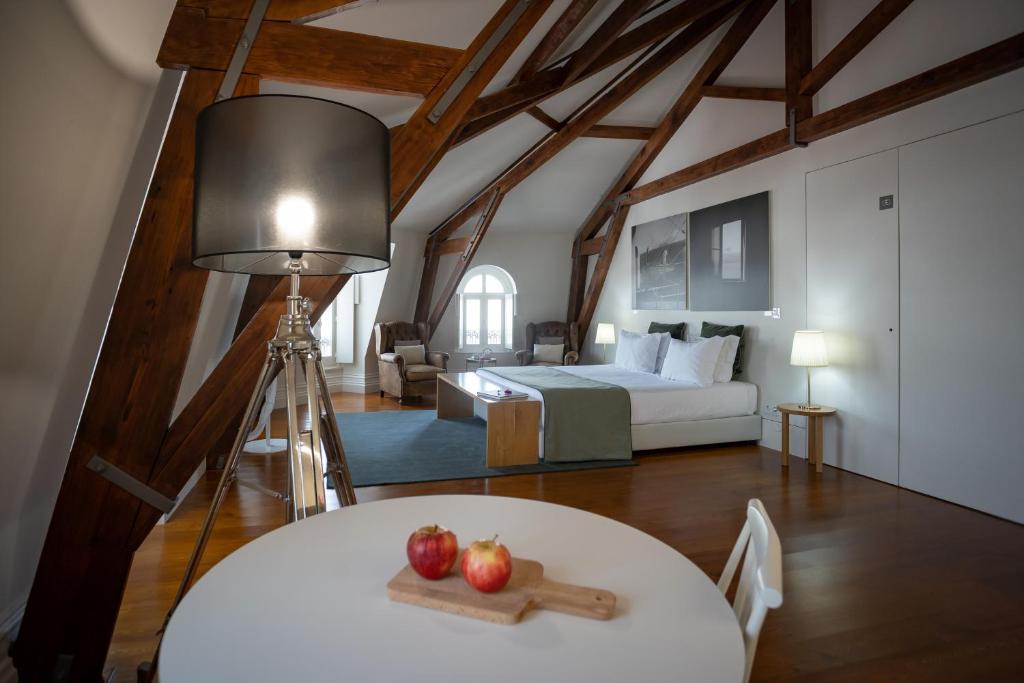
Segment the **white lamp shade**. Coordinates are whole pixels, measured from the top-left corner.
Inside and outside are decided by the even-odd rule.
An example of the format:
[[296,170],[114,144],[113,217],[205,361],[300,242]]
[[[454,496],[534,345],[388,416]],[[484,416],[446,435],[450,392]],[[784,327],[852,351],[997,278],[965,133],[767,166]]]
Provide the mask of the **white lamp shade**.
[[794,333],[790,364],[794,366],[815,367],[828,366],[827,352],[825,343],[824,332],[819,330],[801,330]]
[[599,323],[596,332],[595,343],[600,344],[612,344],[616,343],[616,339],[614,325],[611,323]]

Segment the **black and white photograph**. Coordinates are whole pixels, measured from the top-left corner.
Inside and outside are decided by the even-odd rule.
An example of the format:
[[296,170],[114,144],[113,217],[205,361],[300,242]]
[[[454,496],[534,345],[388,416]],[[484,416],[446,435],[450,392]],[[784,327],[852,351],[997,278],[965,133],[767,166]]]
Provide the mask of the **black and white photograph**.
[[683,213],[632,227],[632,273],[634,289],[632,306],[636,310],[681,310],[687,307],[686,277],[687,273],[687,213]]
[[769,192],[763,192],[689,213],[690,233],[690,306],[693,311],[754,311],[770,309],[769,248]]

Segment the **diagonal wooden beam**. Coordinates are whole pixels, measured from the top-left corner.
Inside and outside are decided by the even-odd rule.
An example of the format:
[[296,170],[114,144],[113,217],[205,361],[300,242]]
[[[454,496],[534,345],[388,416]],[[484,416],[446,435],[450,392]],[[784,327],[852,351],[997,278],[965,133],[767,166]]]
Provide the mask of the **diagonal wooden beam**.
[[654,44],[685,26],[711,13],[731,5],[737,11],[747,0],[687,0],[683,4],[668,10],[618,38],[574,80],[566,81],[565,65],[549,68],[539,72],[533,77],[481,98],[474,104],[467,115],[469,121],[458,138],[457,145],[474,137],[543,101],[549,97]]
[[573,82],[588,69],[619,35],[623,31],[651,4],[652,0],[622,0],[605,21],[590,35],[582,46],[572,54],[565,64],[563,69],[565,82]]
[[[784,0],[785,10],[785,70],[786,116],[793,117],[796,122],[803,121],[813,115],[813,102],[811,97],[800,93],[801,80],[811,71],[812,61],[812,0]],[[783,121],[788,123],[789,117]]]
[[[65,657],[70,668],[64,680],[99,680],[136,546],[128,538],[141,502],[85,467],[95,455],[144,482],[167,427],[190,348],[208,273],[191,265],[192,181],[196,115],[214,101],[224,74],[194,69],[185,76],[147,193],[76,433],[34,580],[14,655],[22,680],[54,680],[58,658]],[[258,82],[244,75],[234,92],[247,95],[258,91]]]
[[[330,87],[426,96],[462,57],[462,51],[444,47],[277,21],[263,21],[246,62],[246,72],[268,79]],[[156,61],[163,68],[201,68],[222,71],[226,69],[244,24],[244,20],[209,17],[201,10],[181,6],[174,10]]]
[[629,212],[629,207],[625,205],[618,205],[614,212],[608,230],[601,243],[601,247],[595,267],[578,316],[574,318],[578,324],[581,339],[585,339],[602,292],[613,257]]
[[718,85],[705,85],[702,89],[702,96],[716,98],[773,101],[786,102],[786,90],[782,88],[775,88],[740,86]]
[[431,91],[419,108],[395,135],[392,141],[392,211],[400,211],[448,147],[454,134],[461,128],[466,114],[481,92],[548,8],[552,0],[538,0],[524,5],[524,0],[506,0],[449,72]]
[[[1024,66],[1024,32],[828,111],[816,115],[797,125],[798,140],[813,142],[1014,70]],[[779,130],[756,140],[632,189],[620,197],[621,202],[628,205],[636,204],[792,149],[787,130]]]
[[501,190],[496,188],[490,195],[486,207],[481,214],[465,249],[460,256],[443,289],[428,319],[429,328],[432,332],[436,330],[461,280],[472,261],[489,227],[495,216],[505,194]]
[[[699,102],[705,86],[717,78],[744,44],[774,4],[774,0],[755,0],[744,8],[668,112],[662,119],[647,142],[634,156],[621,175],[605,193],[581,227],[577,230],[574,254],[578,254],[580,244],[594,236],[611,216],[615,205],[616,197],[634,186]],[[572,289],[569,304],[569,319],[575,319],[582,304],[582,285],[578,284]]]
[[531,77],[542,68],[582,21],[595,4],[597,0],[573,0],[555,22],[531,54],[526,59],[509,84],[514,84]]
[[859,53],[907,7],[911,4],[912,0],[882,0],[812,69],[803,77],[799,85],[799,94],[809,96],[815,94]]
[[532,107],[525,112],[552,130],[557,130],[562,127],[562,123],[553,117],[552,117],[538,107]]

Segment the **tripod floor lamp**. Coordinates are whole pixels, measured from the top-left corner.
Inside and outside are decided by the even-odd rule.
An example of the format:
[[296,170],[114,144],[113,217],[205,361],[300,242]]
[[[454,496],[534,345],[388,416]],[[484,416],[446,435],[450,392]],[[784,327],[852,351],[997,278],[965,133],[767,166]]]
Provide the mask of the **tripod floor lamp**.
[[[356,502],[321,359],[319,343],[310,324],[309,302],[300,295],[300,275],[326,276],[367,272],[388,268],[390,257],[390,157],[388,129],[377,119],[361,111],[329,100],[285,95],[260,95],[222,100],[201,111],[197,123],[193,231],[193,263],[199,267],[226,272],[290,276],[291,284],[286,310],[267,348],[266,358],[171,610],[178,604],[192,582],[225,495],[237,477],[238,464],[247,436],[258,421],[261,398],[278,373],[283,372],[287,399],[288,485],[284,493],[237,480],[284,501],[288,523],[326,510],[324,476],[330,476],[341,506]],[[301,390],[311,414],[308,427],[299,420],[298,404]]]

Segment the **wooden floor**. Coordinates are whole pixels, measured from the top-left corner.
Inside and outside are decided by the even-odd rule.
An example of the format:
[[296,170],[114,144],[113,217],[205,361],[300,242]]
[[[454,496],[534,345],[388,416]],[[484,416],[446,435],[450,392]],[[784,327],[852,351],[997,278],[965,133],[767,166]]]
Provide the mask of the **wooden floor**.
[[[832,468],[816,476],[797,458],[788,472],[780,472],[778,453],[752,445],[687,449],[640,456],[637,467],[363,488],[356,490],[360,501],[434,493],[477,493],[531,498],[569,505],[611,517],[652,534],[685,554],[712,577],[717,578],[742,524],[745,502],[753,496],[762,499],[777,528],[784,548],[784,606],[767,617],[752,677],[757,681],[987,681],[1024,681],[1024,527]],[[108,659],[120,681],[133,680],[136,663],[151,657],[157,632],[177,585],[217,480],[212,472],[196,488],[170,523],[156,528],[137,554]],[[235,488],[227,501],[206,554],[207,567],[241,545],[280,525],[283,515],[280,504],[253,491]],[[283,482],[283,457],[247,455],[240,476]],[[339,393],[335,398],[338,411],[400,409],[393,400]]]

